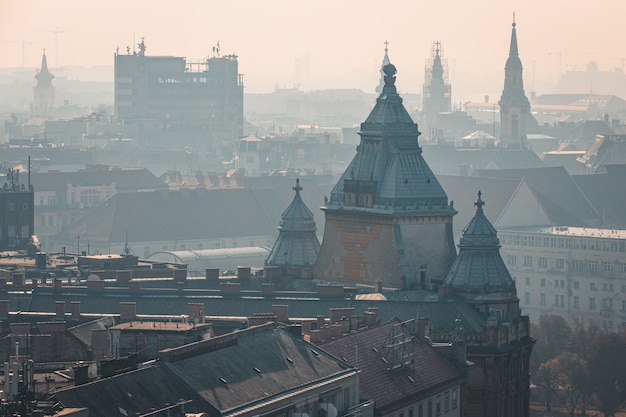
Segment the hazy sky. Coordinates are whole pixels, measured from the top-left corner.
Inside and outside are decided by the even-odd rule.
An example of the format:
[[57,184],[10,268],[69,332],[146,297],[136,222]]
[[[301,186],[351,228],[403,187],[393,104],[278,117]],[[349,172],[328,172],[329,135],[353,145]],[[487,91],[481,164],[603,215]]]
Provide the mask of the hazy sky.
[[[0,0],[0,66],[36,68],[40,65],[42,49],[46,48],[49,66],[112,66],[115,49],[119,46],[121,54],[145,37],[148,55],[172,55],[198,59],[208,56],[219,40],[222,54],[237,53],[247,92],[271,92],[275,86],[291,87],[298,81],[303,90],[333,88],[359,88],[372,93],[376,84],[385,41],[389,41],[389,56],[398,69],[397,86],[402,93],[421,92],[424,77],[424,66],[435,40],[441,41],[448,61],[454,101],[482,98],[484,94],[500,95],[510,38],[512,16],[515,11],[526,91],[549,92],[560,71],[584,69],[589,61],[595,60],[603,72],[623,67],[626,57],[626,38],[621,30],[626,12],[626,0],[518,0],[407,0],[380,2],[361,0],[197,0],[166,1],[162,0]],[[310,61],[310,77],[303,71],[296,75],[296,60]]]

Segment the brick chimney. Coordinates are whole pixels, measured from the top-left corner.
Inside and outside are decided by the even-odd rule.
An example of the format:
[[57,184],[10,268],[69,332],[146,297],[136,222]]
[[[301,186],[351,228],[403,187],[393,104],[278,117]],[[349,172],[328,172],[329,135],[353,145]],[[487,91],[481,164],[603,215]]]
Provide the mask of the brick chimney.
[[136,302],[120,302],[120,318],[122,322],[127,322],[136,320]]
[[273,313],[276,317],[278,322],[284,323],[288,323],[289,321],[289,305],[272,305],[272,311]]
[[55,305],[56,317],[57,320],[65,320],[65,301],[56,301]]
[[220,272],[219,268],[208,268],[206,269],[205,270],[205,277],[207,281],[216,282],[220,281],[219,280],[219,272]]
[[187,278],[187,269],[175,269],[173,273],[173,277],[174,281],[178,283],[185,282]]
[[79,301],[71,301],[71,316],[72,320],[79,320],[81,316],[81,302]]
[[9,314],[9,300],[0,300],[0,319],[4,319],[8,318]]
[[119,270],[117,271],[116,272],[116,280],[118,285],[126,285],[131,280],[132,276],[132,272],[127,270]]

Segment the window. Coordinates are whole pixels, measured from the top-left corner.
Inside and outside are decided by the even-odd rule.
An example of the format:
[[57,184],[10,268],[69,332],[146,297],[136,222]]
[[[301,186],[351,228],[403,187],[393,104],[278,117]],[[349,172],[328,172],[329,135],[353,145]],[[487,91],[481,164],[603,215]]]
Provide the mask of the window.
[[622,312],[626,312],[626,300],[622,300]]
[[540,296],[540,305],[542,305],[542,306],[546,304],[546,294],[544,293],[543,292]]
[[622,272],[625,272],[626,274],[626,263],[622,263]]
[[579,260],[573,260],[572,263],[572,269],[577,270],[583,269],[582,268],[582,262]]
[[436,400],[436,415],[441,415],[441,395],[437,395]]
[[541,278],[540,284],[543,288],[544,286],[545,288],[546,282],[545,278]]
[[604,272],[612,272],[613,270],[613,266],[611,262],[605,262],[607,261],[603,262],[603,266]]
[[564,280],[560,280],[560,287],[563,288],[565,287],[565,283]]
[[605,311],[612,311],[613,309],[613,299],[611,298],[603,298],[602,301],[602,310]]
[[525,283],[526,285],[530,285],[530,277],[526,277],[525,279]]
[[408,411],[408,417],[414,417],[413,409],[411,408],[409,408]]
[[574,281],[573,284],[574,289],[579,289],[579,281]]
[[452,392],[452,408],[455,409],[456,409],[458,405],[457,392],[457,388],[454,388]]
[[40,224],[41,226],[45,226],[46,222],[46,216],[44,215],[41,216],[41,220]]
[[56,205],[56,196],[48,196],[47,200],[48,202],[47,206],[48,205]]
[[524,297],[524,303],[526,304],[530,304],[530,294],[529,292],[525,292]]
[[428,402],[428,417],[432,417],[433,413],[433,408],[432,399],[429,399]]
[[559,269],[564,269],[564,259],[560,258],[559,258],[557,259],[556,260],[556,268]]
[[590,271],[597,271],[598,269],[598,262],[596,261],[589,261],[588,267]]
[[559,295],[555,295],[554,307],[555,306],[559,306]]
[[543,257],[540,257],[539,260],[539,267],[547,267],[547,258]]
[[516,265],[516,256],[514,255],[508,255],[507,258],[507,263],[510,265]]
[[51,215],[48,215],[48,226],[53,226],[53,215],[49,214]]
[[595,284],[596,283],[592,282],[590,284],[590,290],[594,290],[595,291],[597,289]]
[[578,296],[574,296],[573,301],[573,308],[575,309],[579,309],[579,298]]
[[524,255],[523,258],[523,265],[526,266],[532,266],[532,257],[528,255]]
[[590,299],[589,297],[589,310],[594,310],[596,309],[595,302],[595,298],[591,297]]
[[559,305],[560,307],[564,307],[564,295],[560,295],[560,301]]
[[449,391],[446,391],[444,394],[444,412],[446,413],[450,410],[450,406]]

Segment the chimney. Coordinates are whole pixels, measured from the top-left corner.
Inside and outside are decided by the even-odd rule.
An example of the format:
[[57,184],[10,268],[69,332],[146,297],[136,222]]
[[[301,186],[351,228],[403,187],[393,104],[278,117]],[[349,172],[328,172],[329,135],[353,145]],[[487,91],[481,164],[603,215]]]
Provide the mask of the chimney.
[[131,280],[132,276],[132,275],[131,271],[125,270],[120,270],[116,271],[116,280],[118,285],[126,285]]
[[193,320],[194,323],[205,323],[204,307],[204,303],[188,303],[188,315],[190,320]]
[[416,321],[417,323],[417,336],[420,340],[424,340],[427,335],[428,337],[429,331],[429,319],[425,317],[417,317]]
[[175,282],[179,283],[183,283],[186,281],[187,275],[187,269],[175,269],[173,273],[173,278]]
[[9,314],[9,300],[0,300],[0,319],[4,319],[8,318]]
[[72,320],[79,320],[81,316],[81,302],[79,301],[71,301],[71,316]]
[[284,323],[288,323],[289,321],[289,305],[272,305],[272,311],[273,313],[276,317],[278,322]]
[[56,301],[55,305],[56,309],[56,319],[59,320],[65,320],[65,301]]
[[378,293],[382,293],[383,291],[383,282],[379,280],[377,281],[376,282],[376,292]]
[[46,272],[40,272],[40,278],[42,286],[46,286],[47,284],[48,273]]
[[125,322],[134,321],[136,318],[136,302],[120,302],[120,321]]
[[317,329],[320,330],[324,328],[325,322],[325,316],[321,315],[318,315],[317,318]]
[[12,284],[15,286],[24,286],[25,276],[26,275],[22,272],[15,272],[11,274],[12,276]]
[[239,266],[241,267],[237,267],[237,275],[240,281],[249,280],[251,277],[251,268],[249,267],[243,267]]
[[263,283],[261,286],[263,295],[264,294],[270,294],[274,293],[274,284],[268,283]]
[[205,277],[207,281],[216,282],[220,281],[219,280],[219,268],[209,268],[205,269]]

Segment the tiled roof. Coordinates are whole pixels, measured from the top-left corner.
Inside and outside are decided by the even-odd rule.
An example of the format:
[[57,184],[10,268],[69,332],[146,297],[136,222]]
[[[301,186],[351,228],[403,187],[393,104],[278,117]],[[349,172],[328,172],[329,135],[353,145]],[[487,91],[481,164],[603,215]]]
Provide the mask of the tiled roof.
[[[414,337],[407,325],[394,318],[385,324],[357,332],[320,344],[322,348],[337,357],[345,358],[350,364],[360,369],[360,389],[374,401],[376,408],[381,412],[390,411],[408,402],[414,403],[441,389],[448,384],[461,383],[463,376],[460,370],[426,343]],[[388,348],[394,335],[397,339],[402,334],[411,340],[401,347]],[[396,369],[389,369],[394,362],[394,356],[399,357],[403,367]],[[411,357],[413,362],[407,363]]]
[[[272,396],[297,387],[349,372],[347,364],[293,335],[283,328],[271,328],[260,333],[239,337],[227,347],[202,353],[202,344],[216,343],[215,339],[199,343],[200,353],[187,355],[183,359],[167,362],[165,366],[191,389],[216,408],[222,411],[242,406],[259,399]],[[232,338],[231,334],[223,337]]]
[[183,400],[192,400],[192,402],[185,405],[185,411],[190,412],[210,411],[210,406],[205,403],[191,390],[176,377],[161,366],[154,365],[147,368],[100,380],[83,385],[56,392],[55,397],[65,408],[89,408],[89,417],[131,416],[145,414],[156,408],[160,408],[177,403]]

